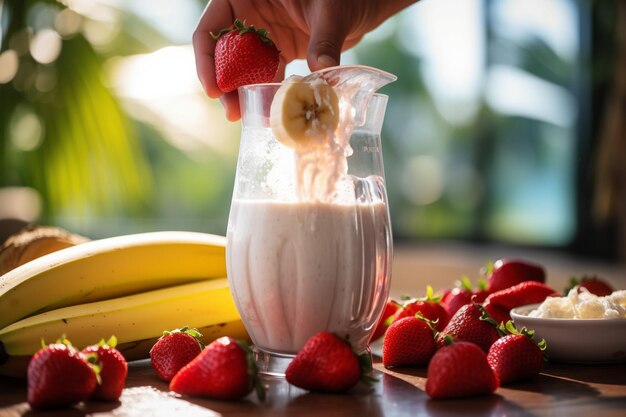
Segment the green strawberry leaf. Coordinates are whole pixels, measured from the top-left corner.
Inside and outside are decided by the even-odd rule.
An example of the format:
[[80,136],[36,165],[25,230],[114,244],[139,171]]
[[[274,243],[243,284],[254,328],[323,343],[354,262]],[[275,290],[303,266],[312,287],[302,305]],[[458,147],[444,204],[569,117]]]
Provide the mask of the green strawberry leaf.
[[373,364],[370,351],[369,350],[362,354],[358,355],[358,359],[361,370],[361,376],[360,380],[364,385],[369,386],[373,385],[373,384],[378,382],[378,379],[373,377],[371,374],[373,371]]
[[240,36],[249,33],[253,33],[258,35],[261,41],[270,46],[274,46],[273,42],[268,36],[270,32],[265,29],[260,28],[258,29],[253,25],[247,26],[245,20],[242,21],[238,19],[235,19],[231,27],[222,29],[217,33],[210,32],[210,36],[216,41],[226,34],[232,32],[237,32]]
[[201,339],[204,336],[195,328],[191,328],[188,326],[183,326],[182,328],[176,329],[169,331],[168,330],[164,331],[162,337],[176,333],[184,333],[189,335],[193,337],[197,341],[202,351],[205,347],[205,346]]
[[491,317],[485,308],[481,305],[477,303],[476,304],[481,312],[481,315],[479,319],[488,323],[499,329],[500,325],[496,320]]
[[456,281],[456,286],[470,292],[473,290],[472,284],[470,279],[467,275],[463,275],[460,279]]
[[442,298],[443,297],[439,294],[435,295],[435,293],[432,286],[428,285],[427,285],[426,289],[426,293],[424,297],[418,299],[416,300],[422,301],[433,302],[438,303]]
[[415,318],[416,317],[424,322],[430,327],[433,332],[436,332],[435,328],[436,328],[437,323],[439,322],[439,318],[435,319],[436,320],[431,320],[422,315],[419,311],[415,314]]
[[235,342],[244,353],[245,353],[247,366],[248,380],[249,388],[254,388],[258,398],[261,402],[265,401],[266,396],[266,392],[261,380],[259,376],[258,368],[252,351],[248,344],[241,340],[235,339]]
[[490,260],[487,260],[483,268],[481,270],[482,275],[487,278],[488,277],[490,276],[493,271],[494,266],[494,262]]

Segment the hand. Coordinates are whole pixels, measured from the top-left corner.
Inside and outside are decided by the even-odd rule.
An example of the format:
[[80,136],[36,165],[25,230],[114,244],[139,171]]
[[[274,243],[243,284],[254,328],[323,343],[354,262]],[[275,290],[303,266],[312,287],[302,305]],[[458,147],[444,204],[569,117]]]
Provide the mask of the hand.
[[228,120],[234,121],[240,118],[238,96],[236,91],[224,95],[217,86],[214,61],[215,40],[211,37],[210,32],[216,33],[232,24],[236,17],[258,28],[263,28],[269,31],[269,35],[281,52],[279,68],[275,80],[279,83],[284,77],[286,64],[296,59],[306,58],[309,68],[314,71],[340,64],[340,52],[347,49],[358,43],[364,35],[379,25],[388,18],[417,0],[211,0],[205,9],[193,35],[193,43],[198,76],[207,95],[212,98],[219,98],[224,106]]

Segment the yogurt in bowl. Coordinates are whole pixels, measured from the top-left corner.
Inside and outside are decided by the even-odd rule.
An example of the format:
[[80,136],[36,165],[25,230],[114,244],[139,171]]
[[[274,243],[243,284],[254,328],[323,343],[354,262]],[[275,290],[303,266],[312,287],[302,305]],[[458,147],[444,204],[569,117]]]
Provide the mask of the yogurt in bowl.
[[609,319],[626,318],[626,290],[616,291],[607,296],[599,297],[583,289],[573,288],[566,297],[549,297],[535,309],[529,312],[529,317],[546,318],[579,319]]
[[540,304],[519,307],[511,310],[511,316],[517,327],[524,327],[535,330],[536,339],[544,338],[547,343],[546,354],[550,360],[577,363],[605,363],[626,361],[626,291],[617,291],[607,297],[598,297],[585,291],[579,292],[574,288],[566,297],[550,297]]

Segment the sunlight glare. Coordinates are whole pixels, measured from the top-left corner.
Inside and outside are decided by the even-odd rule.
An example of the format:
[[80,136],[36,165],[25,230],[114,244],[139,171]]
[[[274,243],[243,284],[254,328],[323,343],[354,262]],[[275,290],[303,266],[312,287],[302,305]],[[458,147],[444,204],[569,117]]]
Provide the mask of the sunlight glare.
[[10,49],[0,54],[0,84],[5,84],[10,82],[14,78],[17,73],[19,62],[18,56],[15,50]]
[[42,29],[35,34],[30,43],[30,52],[33,58],[38,62],[42,64],[49,64],[55,61],[58,57],[62,48],[62,41],[60,36],[55,30],[49,29]]
[[505,114],[517,115],[543,121],[564,127],[572,126],[576,113],[575,99],[566,89],[537,77],[531,74],[516,68],[500,65],[494,65],[488,72],[486,91],[486,99],[489,105],[495,110]]
[[154,125],[164,132],[167,140],[179,149],[189,152],[208,147],[217,152],[230,155],[234,152],[232,140],[225,140],[237,134],[235,129],[238,125],[227,122],[222,107],[206,97],[196,74],[193,50],[191,45],[164,48],[151,53],[116,59],[109,63],[108,67],[115,91],[127,104],[134,116]]

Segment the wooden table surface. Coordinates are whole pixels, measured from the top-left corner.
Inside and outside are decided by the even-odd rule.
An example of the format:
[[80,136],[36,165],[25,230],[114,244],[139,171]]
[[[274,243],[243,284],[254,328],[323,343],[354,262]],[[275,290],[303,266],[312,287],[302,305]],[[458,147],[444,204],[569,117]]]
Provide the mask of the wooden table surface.
[[[33,412],[26,402],[26,383],[22,380],[0,377],[0,417],[27,416],[150,416],[288,416],[453,416],[462,414],[474,416],[583,416],[626,417],[626,363],[607,365],[581,365],[548,363],[542,373],[532,381],[501,387],[492,395],[465,399],[447,400],[430,400],[424,391],[426,370],[422,368],[391,371],[384,369],[380,363],[375,363],[375,376],[379,381],[371,388],[360,386],[345,394],[337,395],[309,393],[291,386],[283,381],[267,381],[268,397],[265,403],[259,403],[253,395],[236,402],[224,402],[175,396],[167,391],[167,385],[156,377],[147,360],[131,362],[126,388],[119,403],[88,403],[60,411],[41,413]],[[578,259],[566,258],[540,252],[521,252],[497,248],[468,248],[463,246],[399,248],[394,258],[394,276],[392,284],[392,295],[423,295],[426,284],[431,284],[436,289],[449,286],[464,273],[474,279],[485,260],[509,256],[523,257],[542,263],[548,271],[548,284],[561,290],[570,276],[597,273],[609,280],[617,288],[626,289],[626,270],[622,267],[591,263]]]
[[426,370],[422,368],[392,371],[386,370],[378,362],[375,366],[375,376],[378,380],[371,389],[360,385],[348,393],[339,395],[307,393],[282,381],[266,381],[267,400],[260,404],[253,393],[242,401],[228,402],[174,396],[168,392],[167,384],[159,380],[153,372],[147,359],[131,363],[127,385],[120,402],[108,403],[88,402],[71,409],[43,412],[33,412],[26,402],[26,381],[0,377],[0,417],[30,416],[78,416],[91,415],[100,417],[117,416],[150,416],[154,417],[180,415],[185,417],[206,416],[390,416],[452,416],[462,414],[474,416],[582,416],[623,417],[626,413],[626,364],[597,366],[548,364],[542,373],[533,380],[500,388],[492,395],[464,399],[446,400],[431,400],[424,392]]

